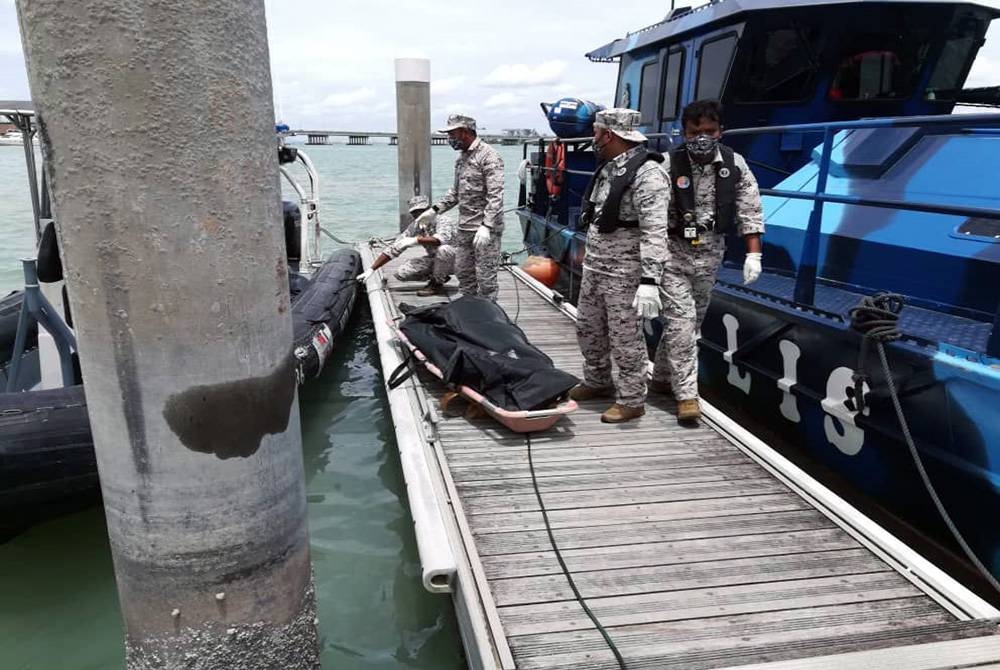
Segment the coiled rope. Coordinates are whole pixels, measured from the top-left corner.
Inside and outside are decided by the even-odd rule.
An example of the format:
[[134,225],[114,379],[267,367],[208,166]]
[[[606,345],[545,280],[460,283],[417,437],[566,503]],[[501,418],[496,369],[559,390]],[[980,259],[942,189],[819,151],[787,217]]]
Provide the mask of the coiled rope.
[[966,556],[995,590],[1000,594],[1000,583],[972,550],[951,518],[932,483],[916,446],[902,408],[885,350],[885,343],[900,339],[901,333],[897,326],[899,315],[905,304],[903,296],[894,293],[880,292],[873,296],[863,298],[860,304],[849,312],[853,328],[862,334],[863,338],[859,353],[857,372],[853,378],[855,385],[855,404],[859,414],[865,407],[863,385],[870,380],[864,370],[870,344],[874,344],[878,352],[883,374],[902,433],[923,483],[941,517]]

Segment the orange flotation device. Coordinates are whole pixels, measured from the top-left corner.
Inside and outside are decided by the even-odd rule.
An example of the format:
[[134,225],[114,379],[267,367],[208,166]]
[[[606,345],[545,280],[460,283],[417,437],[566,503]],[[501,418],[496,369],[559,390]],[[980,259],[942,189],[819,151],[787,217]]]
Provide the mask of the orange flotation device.
[[554,260],[550,258],[539,256],[529,256],[522,265],[522,269],[530,276],[550,289],[555,286],[559,278],[560,269],[558,263]]
[[548,147],[546,151],[544,163],[547,189],[550,196],[555,197],[559,196],[564,182],[565,172],[565,147],[563,143],[558,140],[554,140]]

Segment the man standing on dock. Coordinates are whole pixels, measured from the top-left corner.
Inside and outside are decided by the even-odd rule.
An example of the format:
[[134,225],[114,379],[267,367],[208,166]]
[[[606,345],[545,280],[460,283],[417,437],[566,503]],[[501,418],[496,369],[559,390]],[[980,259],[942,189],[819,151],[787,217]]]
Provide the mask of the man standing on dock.
[[745,240],[747,250],[743,271],[744,285],[756,281],[761,273],[761,235],[764,231],[762,207],[758,185],[744,158],[719,142],[722,134],[722,109],[716,100],[703,100],[690,103],[682,113],[685,144],[671,153],[670,176],[673,192],[670,210],[669,247],[670,255],[660,284],[666,324],[656,355],[650,390],[664,392],[672,390],[678,402],[678,421],[693,421],[700,417],[697,382],[698,366],[697,337],[706,312],[718,269],[724,257],[727,234],[738,232]]
[[359,282],[364,283],[372,273],[399,256],[409,247],[420,243],[427,253],[409,259],[393,274],[399,281],[428,281],[427,285],[416,292],[418,296],[444,295],[444,285],[454,271],[456,252],[451,244],[455,234],[454,222],[444,218],[436,219],[427,227],[418,224],[416,220],[423,213],[429,210],[430,204],[427,196],[418,195],[411,198],[408,203],[409,212],[415,220],[410,225],[395,241],[383,250],[375,260],[370,268],[357,277]]
[[571,390],[570,397],[580,401],[614,396],[616,391],[612,376],[612,357],[618,367],[617,402],[600,416],[604,423],[624,422],[644,415],[647,353],[641,329],[642,318],[656,318],[661,308],[658,286],[667,254],[668,211],[671,193],[665,156],[647,151],[643,144],[647,138],[637,130],[641,114],[634,110],[618,108],[597,112],[594,128],[594,145],[602,164],[594,174],[583,195],[584,211],[581,218],[588,231],[578,307],[577,336],[584,359],[584,382]]
[[437,214],[459,205],[458,227],[454,243],[456,253],[455,270],[462,294],[481,296],[495,301],[498,293],[498,278],[503,218],[504,167],[502,159],[496,150],[478,138],[475,119],[461,115],[450,115],[442,132],[447,133],[451,147],[460,152],[455,168],[454,184],[439,202],[417,219],[417,225],[431,225]]

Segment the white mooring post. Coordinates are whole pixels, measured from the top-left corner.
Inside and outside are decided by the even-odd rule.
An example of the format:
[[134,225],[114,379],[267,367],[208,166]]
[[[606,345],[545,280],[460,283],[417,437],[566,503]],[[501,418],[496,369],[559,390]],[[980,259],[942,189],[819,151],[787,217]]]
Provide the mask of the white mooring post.
[[431,179],[430,84],[430,61],[426,59],[395,59],[398,151],[399,227],[402,231],[411,221],[406,202],[414,195],[425,195],[432,198]]
[[126,668],[252,669],[319,668],[314,598],[310,567],[296,379],[290,356],[292,340],[264,0],[137,0],[17,0],[30,84],[38,112],[77,335],[126,636]]

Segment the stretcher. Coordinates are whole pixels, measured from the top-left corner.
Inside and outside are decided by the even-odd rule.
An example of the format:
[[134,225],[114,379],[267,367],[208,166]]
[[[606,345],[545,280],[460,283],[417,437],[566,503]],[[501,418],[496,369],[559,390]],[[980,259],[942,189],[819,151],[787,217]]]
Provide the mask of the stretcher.
[[[567,399],[548,409],[511,411],[498,406],[474,389],[464,385],[453,385],[445,381],[442,371],[423,354],[406,336],[397,326],[395,322],[390,321],[389,325],[398,341],[413,358],[424,366],[429,372],[451,388],[453,392],[445,395],[442,399],[442,412],[447,413],[449,404],[456,395],[464,398],[510,430],[517,433],[526,433],[542,431],[549,429],[564,416],[576,410],[578,406],[574,400]],[[392,388],[393,379],[388,381]]]

